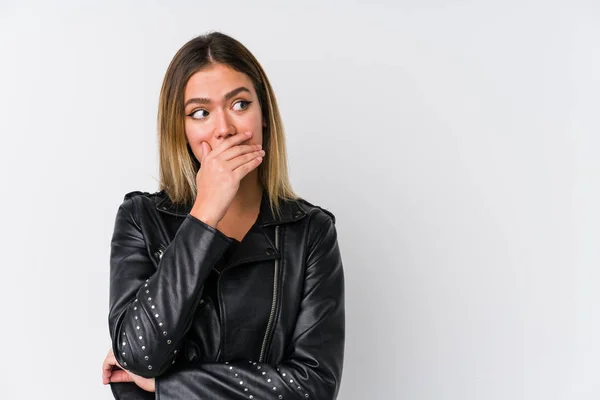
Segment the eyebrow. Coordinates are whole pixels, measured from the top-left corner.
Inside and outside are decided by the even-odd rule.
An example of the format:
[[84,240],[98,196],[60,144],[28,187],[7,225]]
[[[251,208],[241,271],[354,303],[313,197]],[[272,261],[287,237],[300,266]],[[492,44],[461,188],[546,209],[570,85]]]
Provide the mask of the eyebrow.
[[[224,97],[225,100],[228,100],[235,96],[239,93],[242,92],[246,92],[251,93],[249,89],[246,87],[242,86],[235,89],[225,94]],[[210,104],[211,100],[208,98],[191,98],[185,102],[184,107],[184,108],[193,103],[198,104]]]

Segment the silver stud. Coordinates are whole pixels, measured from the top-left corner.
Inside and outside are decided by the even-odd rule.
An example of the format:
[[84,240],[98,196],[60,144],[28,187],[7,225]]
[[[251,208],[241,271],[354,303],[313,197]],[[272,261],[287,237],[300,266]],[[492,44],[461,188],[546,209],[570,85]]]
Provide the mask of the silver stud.
[[144,359],[147,360],[150,358],[147,356],[145,356]]
[[293,383],[293,379],[290,379],[290,383]]
[[138,301],[137,297],[134,302],[138,302]]
[[240,381],[239,384],[242,385],[243,383],[243,381]]
[[124,331],[123,333],[122,333],[124,337],[126,334]]
[[267,373],[263,371],[262,374],[263,375],[265,375]]
[[155,314],[155,317],[158,318],[159,316],[159,314]]
[[285,377],[286,375],[286,373],[284,373],[281,375]]
[[238,377],[238,375],[239,374],[235,373],[235,377]]
[[122,345],[125,346],[126,344],[126,342],[122,342]]
[[153,305],[152,304],[151,309],[155,309],[155,306]]
[[134,311],[137,310],[137,306],[134,306]]
[[308,398],[310,396],[307,394],[305,394],[305,398]]
[[173,359],[172,364],[175,364],[175,360],[174,361]]
[[149,364],[148,369],[151,370],[152,368],[151,364],[150,366]]
[[278,396],[279,399],[283,399],[283,396],[281,395]]
[[142,346],[142,350],[145,350],[145,346]]
[[163,325],[162,321],[160,324],[159,322],[159,326],[162,326]]
[[134,317],[137,321],[138,317],[138,316],[134,316]]
[[298,386],[298,389],[301,390],[301,388],[302,387]]
[[177,351],[179,350],[174,350],[174,354],[177,354]]
[[248,388],[245,388],[244,391],[247,392],[248,390]]
[[172,343],[171,340],[167,340],[167,344],[171,344]]
[[273,390],[276,391],[276,387],[273,387]]
[[231,366],[228,368],[231,370],[234,368]]
[[267,381],[267,382],[271,382],[271,381],[270,377]]
[[253,361],[253,365],[256,365],[258,363],[254,362]]
[[148,301],[151,301],[153,299],[150,297],[148,297]]
[[135,326],[137,327],[135,328],[139,330],[141,328],[139,326]]
[[250,395],[249,398],[252,399],[253,397],[253,395]]
[[167,335],[167,331],[163,331],[163,335],[166,336]]
[[149,285],[147,283],[143,286],[147,287]]
[[124,352],[122,352],[122,355],[125,356],[127,354]]
[[125,366],[127,366],[127,363],[125,362],[122,364]]
[[139,336],[140,341],[142,338],[142,336]]
[[261,369],[261,366],[257,366],[257,369]]

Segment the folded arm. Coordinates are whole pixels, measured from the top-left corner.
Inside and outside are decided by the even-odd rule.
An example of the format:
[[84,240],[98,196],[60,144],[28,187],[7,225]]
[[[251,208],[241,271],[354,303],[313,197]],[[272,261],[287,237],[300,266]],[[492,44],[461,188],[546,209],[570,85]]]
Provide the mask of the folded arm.
[[142,231],[135,218],[136,213],[134,198],[129,198],[118,208],[111,244],[110,267],[110,299],[109,326],[114,354],[119,364],[136,374],[147,378],[159,376],[170,367],[188,329],[201,296],[202,286],[211,270],[233,241],[219,231],[190,215],[185,218],[172,241],[164,251],[157,268],[153,264]]
[[305,399],[309,398],[321,400],[336,399],[340,386],[343,361],[345,332],[344,283],[343,269],[334,221],[329,217],[318,230],[309,251],[305,272],[303,295],[294,333],[286,352],[287,358],[277,365],[271,365],[250,360],[239,360],[223,363],[200,363],[184,366],[156,378],[157,399],[166,400],[218,398],[227,399]]

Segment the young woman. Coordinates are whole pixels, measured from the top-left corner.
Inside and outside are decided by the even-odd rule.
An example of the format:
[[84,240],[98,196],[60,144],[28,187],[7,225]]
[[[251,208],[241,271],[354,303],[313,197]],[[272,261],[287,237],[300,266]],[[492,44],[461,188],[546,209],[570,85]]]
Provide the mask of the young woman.
[[158,122],[160,165],[160,191],[152,193],[138,191],[127,193],[117,212],[111,244],[109,325],[112,347],[103,364],[103,384],[110,384],[116,399],[190,400],[195,399],[336,399],[341,380],[345,338],[344,277],[333,214],[295,195],[288,180],[284,131],[274,92],[259,62],[241,43],[222,33],[215,32],[192,39],[177,52],[166,73],[160,96]]

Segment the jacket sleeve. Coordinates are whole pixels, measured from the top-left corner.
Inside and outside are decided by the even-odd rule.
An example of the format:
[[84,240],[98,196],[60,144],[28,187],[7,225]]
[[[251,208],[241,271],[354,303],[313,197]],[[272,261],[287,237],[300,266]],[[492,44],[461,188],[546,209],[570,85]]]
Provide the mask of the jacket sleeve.
[[250,360],[239,360],[222,363],[200,363],[183,366],[156,378],[156,400],[207,399],[309,399],[323,400],[335,399],[339,390],[342,372],[345,334],[344,280],[342,261],[338,244],[334,220],[329,218],[317,233],[316,240],[309,251],[305,271],[303,295],[293,336],[286,352],[287,358],[277,365],[271,365]]
[[110,303],[108,319],[113,351],[119,364],[133,373],[148,378],[160,375],[170,367],[189,327],[196,308],[201,297],[202,285],[213,267],[233,241],[216,229],[190,215],[186,216],[175,236],[164,252],[156,268],[151,259],[149,250],[141,229],[136,221],[135,198],[126,198],[117,211],[111,244],[110,263]]

